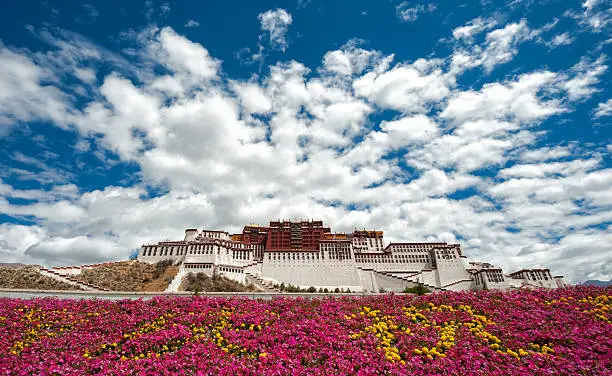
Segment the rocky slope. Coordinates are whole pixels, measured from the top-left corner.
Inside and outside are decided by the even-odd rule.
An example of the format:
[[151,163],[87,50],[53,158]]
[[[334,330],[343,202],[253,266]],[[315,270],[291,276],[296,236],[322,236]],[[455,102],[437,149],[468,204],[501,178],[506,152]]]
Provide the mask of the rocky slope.
[[35,267],[30,266],[12,267],[0,267],[0,288],[25,289],[48,290],[77,290],[80,289],[72,285],[71,285],[40,274]]
[[87,269],[77,276],[78,279],[89,283],[115,291],[142,291],[159,292],[164,291],[176,274],[178,270],[178,266],[173,266],[171,261],[166,260],[153,264],[143,263],[136,261],[127,261],[101,265],[91,269]]

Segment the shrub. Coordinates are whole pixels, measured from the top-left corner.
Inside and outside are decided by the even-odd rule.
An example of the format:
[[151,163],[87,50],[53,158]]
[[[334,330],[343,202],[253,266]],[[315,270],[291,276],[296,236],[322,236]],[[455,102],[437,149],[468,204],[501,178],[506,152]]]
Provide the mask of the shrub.
[[185,291],[191,291],[197,294],[201,292],[248,292],[258,290],[254,285],[245,285],[216,274],[211,277],[203,273],[190,273],[182,280],[182,289]]
[[165,259],[167,260],[162,260],[156,263],[155,265],[155,269],[153,273],[153,279],[157,279],[158,278],[166,272],[167,268],[173,265],[173,261],[170,259]]
[[416,286],[410,287],[406,287],[403,292],[405,293],[409,293],[419,295],[423,295],[429,293],[430,291],[428,288],[421,284],[417,284]]

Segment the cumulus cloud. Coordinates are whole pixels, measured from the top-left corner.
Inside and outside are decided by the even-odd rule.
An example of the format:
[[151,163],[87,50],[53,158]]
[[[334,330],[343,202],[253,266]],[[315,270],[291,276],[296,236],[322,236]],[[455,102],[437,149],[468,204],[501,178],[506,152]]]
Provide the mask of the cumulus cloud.
[[348,42],[338,50],[330,51],[326,53],[323,59],[323,71],[335,74],[344,75],[357,75],[362,73],[367,70],[375,70],[382,71],[386,70],[389,64],[393,60],[393,55],[383,56],[380,51],[366,50],[357,46],[365,42],[361,40],[353,39]]
[[427,106],[438,102],[450,94],[450,87],[453,83],[451,79],[445,75],[438,65],[438,61],[434,60],[430,61],[419,60],[409,65],[398,65],[384,72],[369,72],[353,82],[353,87],[356,93],[383,108],[390,108],[408,112],[414,112],[423,111]]
[[125,249],[107,238],[92,238],[84,236],[71,237],[73,238],[56,237],[42,240],[31,246],[26,249],[25,255],[35,259],[39,259],[48,264],[55,264],[59,258],[65,263],[79,265],[100,262],[110,259],[118,259],[124,256]]
[[596,109],[595,116],[597,118],[601,117],[612,116],[612,99],[609,99],[605,102],[603,102],[599,103]]
[[70,120],[70,97],[56,86],[46,84],[46,82],[57,80],[57,74],[36,64],[28,57],[10,48],[6,47],[0,42],[0,63],[3,68],[0,72],[0,80],[2,84],[0,88],[0,125],[5,126],[13,125],[17,120],[21,122],[42,119],[50,119],[60,126],[65,126]]
[[[538,28],[531,28],[525,18],[517,22],[511,22],[500,26],[499,18],[487,17],[489,18],[478,17],[461,26],[455,28],[452,33],[454,38],[450,41],[453,46],[453,52],[451,60],[451,71],[457,74],[463,73],[465,70],[477,67],[482,67],[486,73],[490,73],[497,67],[513,60],[518,53],[520,45],[528,41],[533,41],[546,45],[551,49],[560,45],[571,43],[572,39],[569,34],[559,34],[550,41],[546,41],[541,35],[553,29],[558,24],[558,18]],[[476,43],[476,37],[487,30],[483,43]]]
[[564,146],[558,146],[554,147],[545,147],[534,149],[529,150],[525,150],[520,157],[521,161],[528,162],[541,162],[560,159],[569,156],[571,153],[571,148]]
[[529,29],[525,19],[517,23],[511,23],[500,29],[495,30],[487,34],[486,39],[486,47],[482,56],[482,63],[486,71],[490,72],[498,65],[509,61],[518,53],[517,45],[522,41],[529,38]]
[[453,29],[452,34],[455,39],[462,39],[470,41],[472,40],[473,36],[482,32],[483,31],[493,28],[497,25],[497,21],[492,18],[485,18],[479,17],[470,21],[466,24]]
[[261,30],[268,33],[267,35],[271,48],[280,50],[284,52],[287,48],[289,43],[286,38],[288,28],[292,23],[292,15],[283,9],[278,8],[275,10],[269,10],[258,15],[258,18],[261,24]]
[[537,95],[547,88],[552,86],[557,75],[553,72],[543,71],[520,75],[517,80],[513,82],[485,84],[481,90],[477,92],[472,90],[461,92],[457,92],[451,97],[446,106],[440,114],[441,117],[454,121],[461,122],[480,119],[511,119],[521,122],[529,122],[548,117],[563,111],[559,102],[555,100],[544,101]]
[[606,1],[594,0],[585,0],[582,5],[582,10],[569,10],[564,14],[575,19],[581,27],[590,31],[597,33],[607,30],[608,26],[612,21],[612,10]]
[[567,45],[573,43],[574,39],[569,32],[564,32],[554,36],[550,41],[544,43],[550,48],[548,49],[553,49],[560,46]]
[[178,34],[171,28],[165,27],[156,34],[156,38],[148,44],[148,50],[158,61],[176,73],[184,74],[197,79],[210,79],[216,76],[219,64],[217,60],[211,57],[206,49],[199,44],[193,42]]

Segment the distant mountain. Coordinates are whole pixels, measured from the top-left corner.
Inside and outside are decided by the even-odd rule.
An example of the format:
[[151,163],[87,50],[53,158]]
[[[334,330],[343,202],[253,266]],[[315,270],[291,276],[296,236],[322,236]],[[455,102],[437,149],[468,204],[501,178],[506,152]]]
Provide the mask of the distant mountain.
[[25,267],[27,265],[20,263],[0,263],[0,268],[11,268],[16,269]]
[[612,285],[612,280],[607,281],[593,280],[589,280],[584,282],[583,281],[582,285],[590,285],[604,287]]

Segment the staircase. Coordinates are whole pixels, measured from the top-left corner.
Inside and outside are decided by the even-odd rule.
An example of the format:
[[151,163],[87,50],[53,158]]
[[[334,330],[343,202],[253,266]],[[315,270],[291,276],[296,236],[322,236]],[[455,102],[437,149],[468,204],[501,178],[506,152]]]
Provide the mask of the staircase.
[[392,272],[388,272],[378,271],[372,268],[368,268],[358,267],[359,269],[367,271],[372,271],[376,275],[380,275],[398,281],[398,282],[418,284],[422,285],[429,289],[432,292],[446,291],[444,288],[439,288],[435,286],[425,283],[417,281],[417,277],[421,274],[420,272],[416,273],[406,276],[399,276]]
[[99,292],[104,291],[110,291],[109,289],[103,288],[87,282],[79,280],[70,274],[65,274],[53,269],[39,268],[38,271],[41,275],[52,278],[65,283],[78,287],[83,290]]
[[414,280],[410,278],[414,277],[420,273],[415,273],[407,276],[403,276],[397,275],[397,273],[392,272],[388,272],[373,270],[375,273],[385,275],[385,276],[409,282],[414,282]]
[[251,273],[252,272],[245,272],[245,278],[247,283],[251,283],[256,286],[268,293],[281,293],[281,290],[280,290],[269,283],[263,280],[261,277]]
[[255,275],[261,275],[261,267],[263,263],[262,259],[243,266],[243,271],[244,269],[245,273],[249,273]]
[[166,289],[163,291],[166,292],[174,293],[178,292],[183,279],[186,273],[185,272],[184,263],[181,263],[181,265],[177,273]]
[[406,273],[399,273],[391,271],[392,272],[380,272],[382,273],[391,276],[406,280],[406,281],[413,282],[414,282],[414,277],[416,277],[419,273],[420,272],[415,272],[410,274]]

